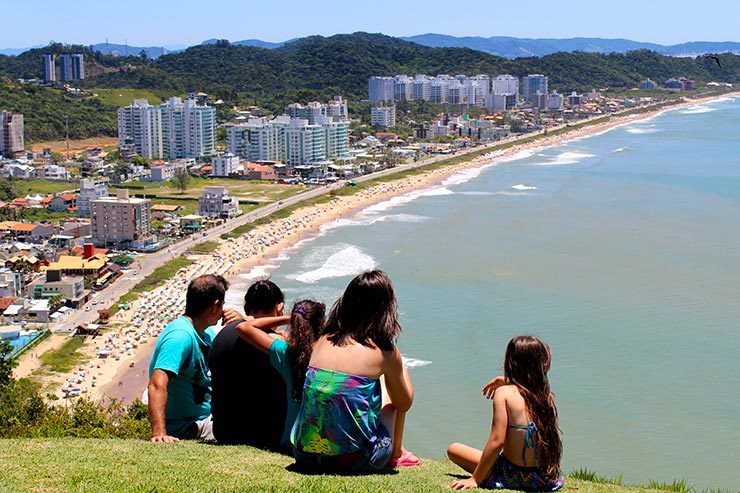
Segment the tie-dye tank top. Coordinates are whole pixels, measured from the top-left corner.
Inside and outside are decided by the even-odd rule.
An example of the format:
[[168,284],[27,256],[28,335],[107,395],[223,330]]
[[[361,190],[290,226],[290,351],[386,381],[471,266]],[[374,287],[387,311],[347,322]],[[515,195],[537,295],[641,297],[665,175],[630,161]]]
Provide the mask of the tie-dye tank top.
[[291,441],[299,451],[327,456],[333,456],[351,453],[366,447],[381,423],[381,388],[379,380],[309,366],[305,380],[301,406],[291,434]]

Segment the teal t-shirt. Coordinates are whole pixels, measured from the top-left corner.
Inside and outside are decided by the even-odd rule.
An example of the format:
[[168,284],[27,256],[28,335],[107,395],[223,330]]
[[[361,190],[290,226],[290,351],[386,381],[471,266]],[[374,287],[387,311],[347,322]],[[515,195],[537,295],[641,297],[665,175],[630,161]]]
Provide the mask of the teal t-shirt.
[[269,349],[269,360],[271,364],[281,376],[285,382],[287,407],[286,418],[283,433],[281,440],[281,445],[290,446],[290,434],[299,410],[299,404],[293,398],[293,382],[291,370],[287,355],[288,343],[281,339],[275,339]]
[[211,379],[204,352],[207,353],[213,338],[212,328],[207,329],[201,338],[188,318],[180,316],[169,324],[159,337],[150,361],[149,373],[150,379],[155,369],[160,369],[175,375],[175,378],[169,383],[166,407],[166,430],[169,435],[177,437],[182,435],[191,423],[204,419],[210,415],[211,387]]

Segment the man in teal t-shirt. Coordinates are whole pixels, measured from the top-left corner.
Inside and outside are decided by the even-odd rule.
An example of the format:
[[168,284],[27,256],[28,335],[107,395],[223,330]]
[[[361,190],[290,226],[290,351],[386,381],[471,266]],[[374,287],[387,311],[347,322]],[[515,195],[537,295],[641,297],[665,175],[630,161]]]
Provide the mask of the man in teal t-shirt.
[[228,288],[228,282],[220,276],[205,275],[193,279],[187,289],[185,314],[169,324],[160,336],[151,357],[149,372],[150,380],[148,388],[149,408],[153,442],[174,442],[180,439],[194,439],[213,440],[212,425],[210,416],[211,380],[206,358],[213,336],[209,328],[217,323],[222,316],[225,293]]

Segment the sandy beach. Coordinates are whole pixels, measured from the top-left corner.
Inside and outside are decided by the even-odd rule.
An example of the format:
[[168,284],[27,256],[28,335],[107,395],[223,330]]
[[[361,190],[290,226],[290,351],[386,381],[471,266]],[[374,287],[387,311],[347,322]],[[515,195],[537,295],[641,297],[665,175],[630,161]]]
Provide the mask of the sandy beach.
[[493,151],[462,163],[419,173],[412,176],[375,185],[359,191],[355,195],[333,197],[331,201],[298,209],[288,217],[257,227],[241,237],[220,241],[220,246],[213,254],[192,256],[194,263],[158,288],[141,296],[128,310],[121,310],[111,321],[115,329],[87,342],[82,349],[89,362],[75,369],[69,374],[44,378],[49,386],[56,384],[58,397],[82,394],[94,399],[117,398],[128,404],[141,396],[146,386],[149,358],[157,337],[167,324],[183,312],[185,293],[189,280],[201,274],[216,273],[232,278],[269,263],[271,259],[298,242],[319,232],[321,226],[391,198],[438,184],[454,174],[464,170],[495,164],[525,151],[557,145],[564,142],[605,132],[615,127],[651,118],[661,113],[726,97],[736,96],[740,93],[729,93],[719,96],[692,100],[641,114],[622,116],[613,116],[609,121],[595,124],[553,136],[544,136],[530,143],[513,145],[505,150]]

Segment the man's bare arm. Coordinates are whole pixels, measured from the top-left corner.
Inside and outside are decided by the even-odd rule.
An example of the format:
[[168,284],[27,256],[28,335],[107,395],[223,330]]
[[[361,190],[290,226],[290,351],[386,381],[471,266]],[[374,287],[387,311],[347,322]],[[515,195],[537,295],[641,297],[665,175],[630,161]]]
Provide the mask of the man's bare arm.
[[148,396],[149,400],[148,407],[152,433],[151,441],[155,443],[169,443],[178,442],[180,439],[167,435],[166,430],[166,420],[165,413],[168,393],[167,388],[171,377],[163,370],[159,369],[155,369],[149,382],[148,387]]

